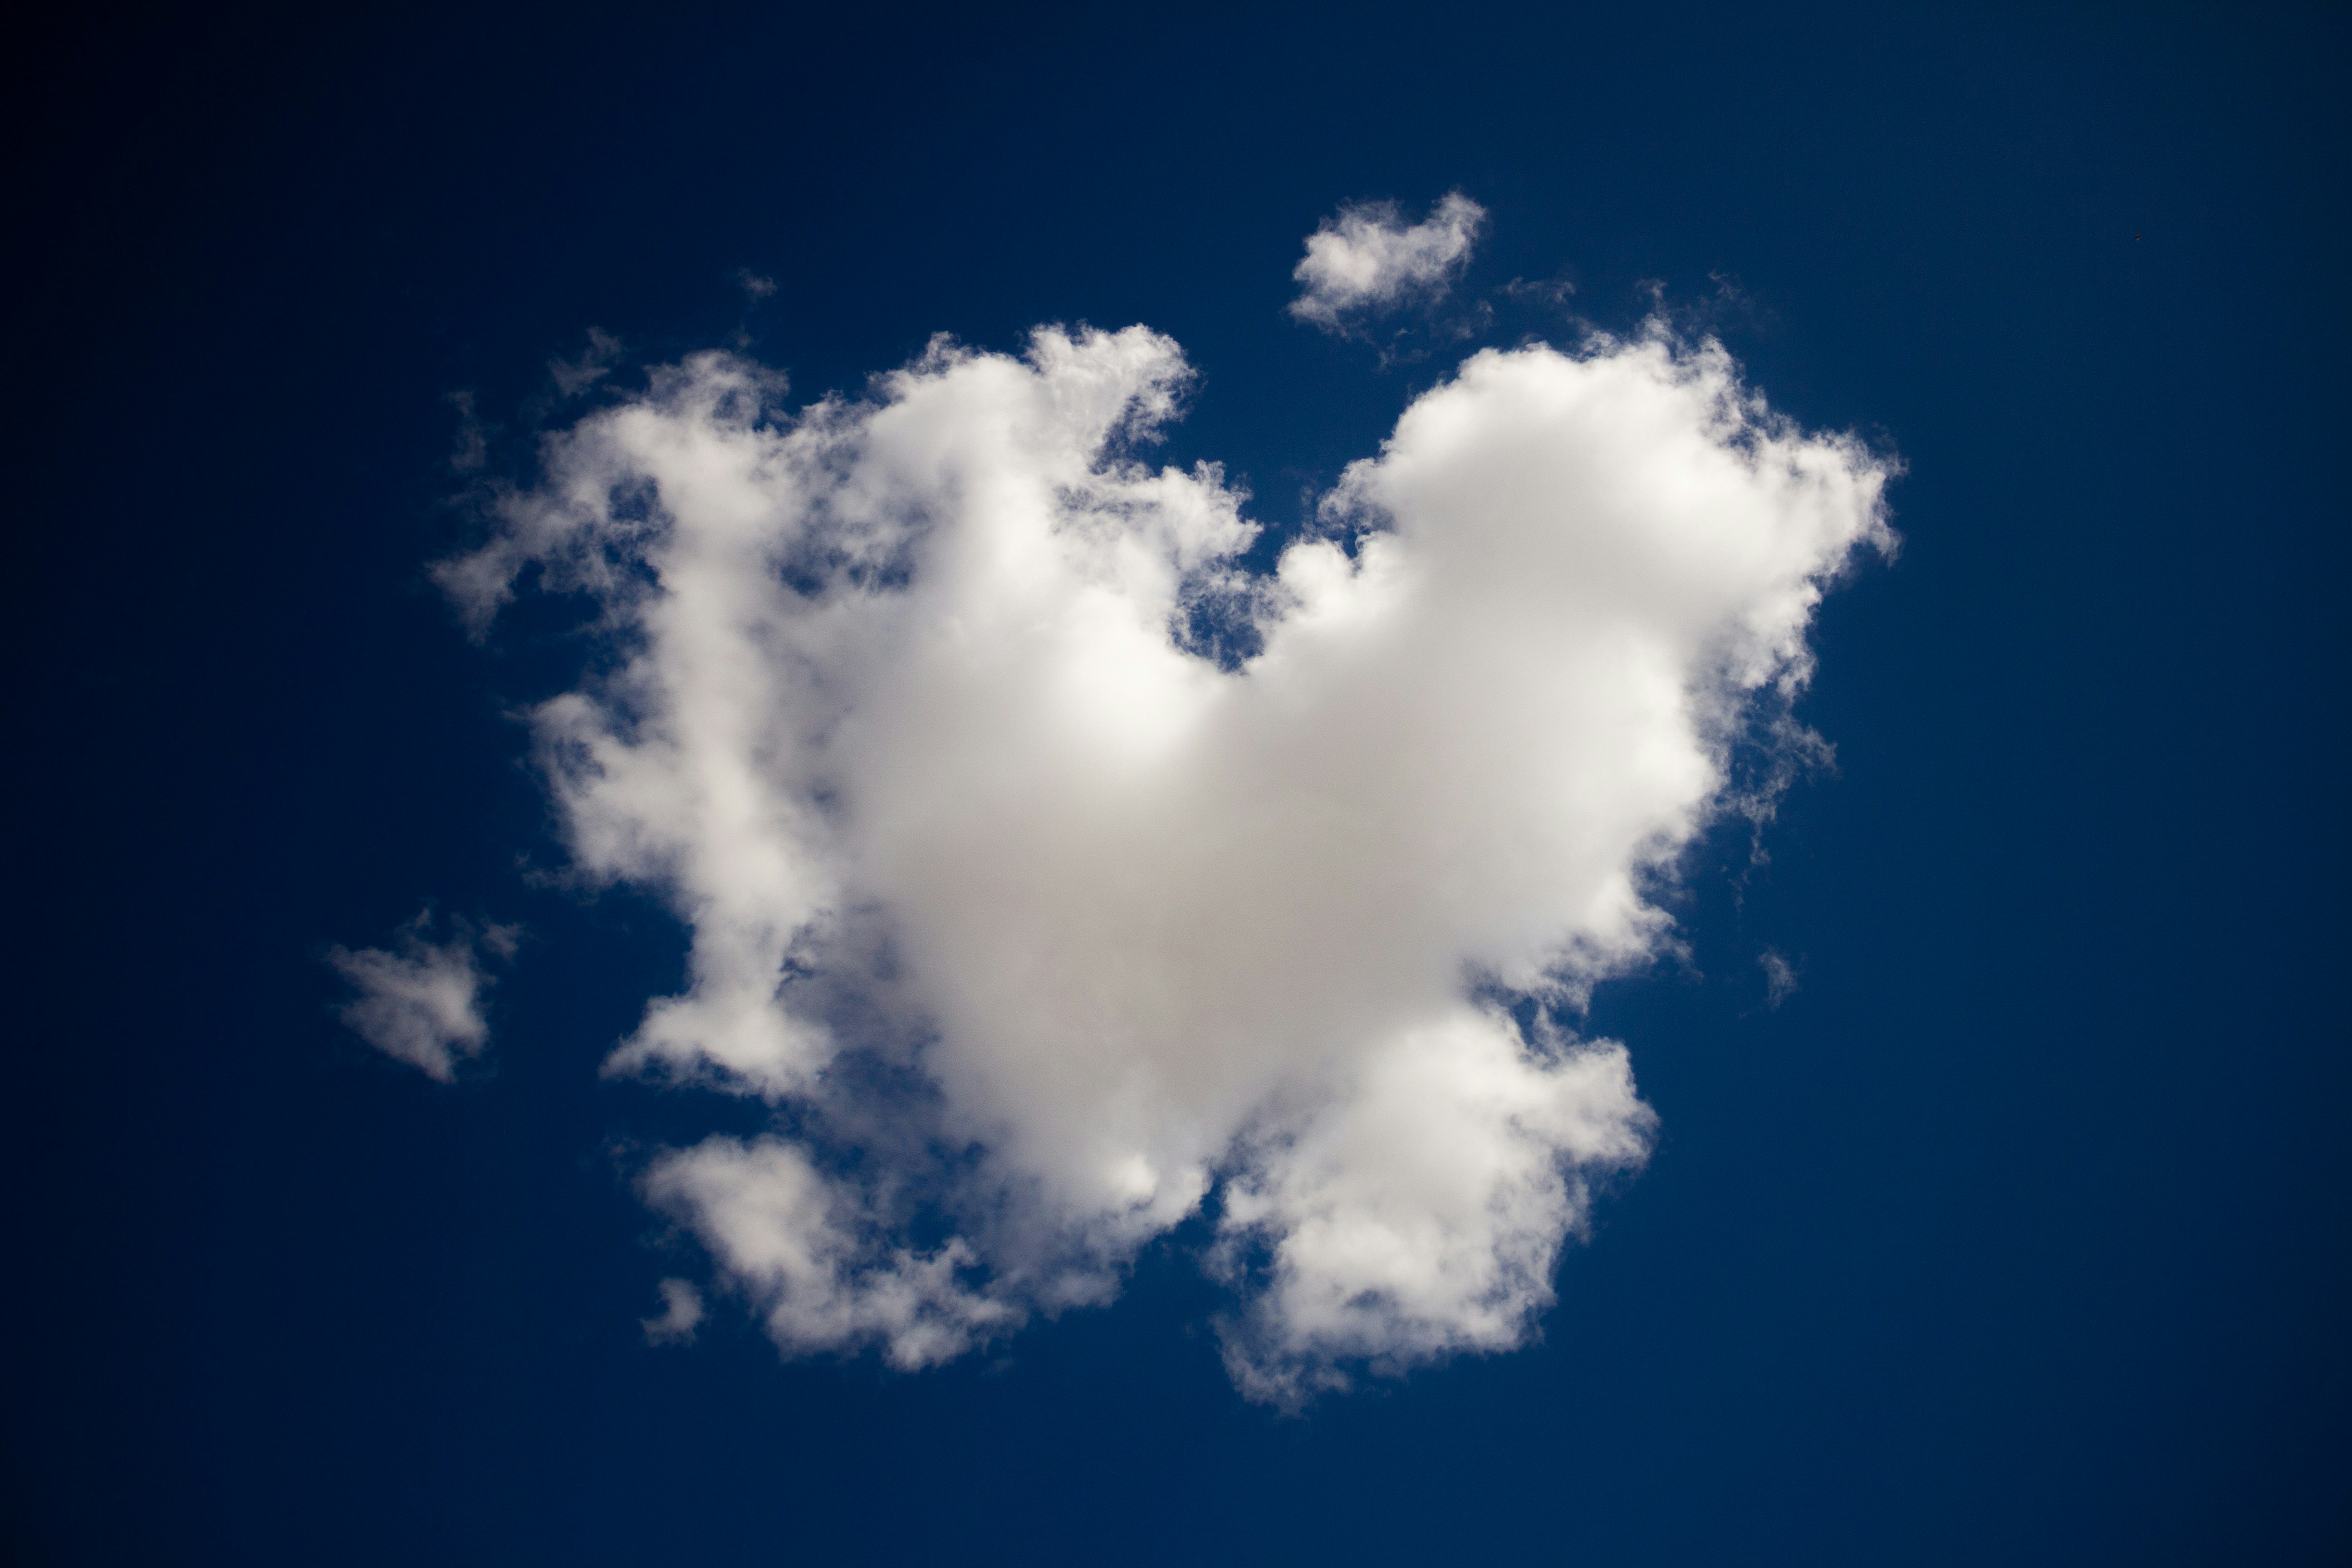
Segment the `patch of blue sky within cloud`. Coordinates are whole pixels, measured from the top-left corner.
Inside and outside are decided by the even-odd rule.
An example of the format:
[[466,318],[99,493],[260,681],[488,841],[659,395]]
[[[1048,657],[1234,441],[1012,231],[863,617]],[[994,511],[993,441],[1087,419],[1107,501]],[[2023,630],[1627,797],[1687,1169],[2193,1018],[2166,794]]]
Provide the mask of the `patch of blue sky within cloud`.
[[[1647,894],[1735,799],[1730,749],[1807,679],[1811,616],[1858,550],[1889,548],[1882,462],[1850,437],[1803,433],[1769,411],[1721,348],[1667,331],[1477,353],[1409,406],[1377,455],[1354,463],[1269,574],[1238,564],[1258,531],[1216,467],[1154,468],[1143,457],[1192,374],[1176,342],[1141,328],[1036,331],[1019,357],[938,342],[862,399],[789,408],[780,376],[736,354],[696,354],[550,439],[538,483],[502,492],[491,538],[437,574],[478,633],[520,592],[584,593],[612,658],[531,714],[538,757],[578,873],[665,898],[692,935],[685,988],[653,999],[606,1071],[721,1089],[780,1108],[769,1131],[712,1134],[645,1167],[644,1195],[701,1242],[721,1291],[749,1304],[787,1353],[878,1352],[898,1367],[931,1366],[1056,1311],[1109,1301],[1139,1248],[1204,1212],[1215,1235],[1202,1262],[1233,1293],[1218,1328],[1232,1376],[1250,1397],[1293,1406],[1362,1375],[1526,1343],[1549,1303],[1559,1251],[1585,1228],[1594,1180],[1643,1163],[1654,1128],[1622,1044],[1573,1032],[1591,984],[1649,963],[1673,925]],[[1437,286],[1454,274],[1485,214],[1457,195],[1386,250],[1381,213],[1351,208],[1309,241],[1308,298],[1350,309]],[[1207,601],[1254,622],[1259,652],[1232,666],[1189,647],[1182,627]],[[701,1321],[669,1294],[656,1337]],[[917,1242],[918,1214],[950,1221],[945,1240]],[[1508,1009],[1531,999],[1544,1021],[1528,1035]]]

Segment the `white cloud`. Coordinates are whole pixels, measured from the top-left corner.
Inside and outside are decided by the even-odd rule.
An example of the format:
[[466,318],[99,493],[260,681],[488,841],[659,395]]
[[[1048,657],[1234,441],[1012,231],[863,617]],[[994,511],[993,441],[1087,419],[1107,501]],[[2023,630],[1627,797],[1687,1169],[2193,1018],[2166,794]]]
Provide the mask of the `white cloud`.
[[648,1343],[691,1343],[707,1313],[699,1290],[688,1280],[674,1278],[662,1279],[657,1286],[664,1303],[662,1314],[639,1321]]
[[[698,355],[548,443],[543,483],[506,496],[495,537],[439,576],[478,628],[527,580],[593,601],[611,670],[535,710],[538,751],[578,868],[666,896],[692,934],[686,989],[654,1001],[606,1069],[701,1082],[775,1104],[772,1131],[667,1152],[645,1172],[646,1198],[691,1231],[788,1352],[877,1348],[908,1368],[945,1360],[1039,1313],[1108,1300],[1137,1249],[1208,1205],[1218,1238],[1205,1262],[1237,1295],[1220,1329],[1235,1380],[1253,1396],[1289,1404],[1370,1371],[1524,1343],[1550,1299],[1559,1249],[1586,1225],[1591,1181],[1642,1163],[1651,1124],[1621,1044],[1569,1032],[1592,982],[1643,964],[1672,936],[1646,892],[1707,823],[1743,800],[1728,764],[1734,739],[1796,735],[1785,706],[1810,670],[1804,635],[1822,589],[1859,546],[1886,546],[1881,465],[1852,440],[1798,432],[1743,388],[1721,349],[1648,336],[1477,354],[1408,409],[1378,457],[1356,463],[1269,578],[1235,568],[1255,531],[1215,467],[1155,470],[1134,459],[1190,374],[1174,342],[1144,330],[1037,333],[1024,360],[939,344],[864,401],[780,412],[781,382],[737,357]],[[1202,652],[1204,620],[1251,655],[1223,662]]]
[[1440,299],[1463,269],[1486,224],[1486,209],[1457,191],[1444,197],[1423,222],[1407,226],[1392,202],[1349,204],[1306,240],[1306,255],[1293,272],[1303,291],[1287,308],[1293,316],[1333,331],[1342,329],[1349,316],[1381,310],[1410,300]]
[[519,928],[490,925],[478,931],[460,921],[451,941],[436,944],[425,939],[433,920],[428,909],[396,932],[397,952],[371,948],[353,952],[338,945],[330,949],[326,960],[360,994],[339,1011],[342,1021],[370,1044],[440,1082],[453,1082],[457,1059],[478,1055],[489,1043],[489,1031],[481,1009],[481,991],[491,983],[478,963],[478,948],[486,948],[502,957],[512,955]]
[[567,398],[584,393],[607,375],[623,353],[624,346],[619,339],[593,326],[587,331],[588,344],[577,358],[571,360],[553,359],[549,362],[549,373],[562,396]]

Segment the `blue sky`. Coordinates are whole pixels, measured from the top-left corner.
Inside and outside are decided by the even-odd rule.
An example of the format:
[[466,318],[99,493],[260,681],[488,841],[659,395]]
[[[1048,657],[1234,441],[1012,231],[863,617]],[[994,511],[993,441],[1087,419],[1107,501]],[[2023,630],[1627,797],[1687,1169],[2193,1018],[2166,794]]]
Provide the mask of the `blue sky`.
[[[2315,9],[2218,22],[2127,15],[1286,13],[852,20],[712,8],[661,21],[549,12],[58,32],[19,64],[27,390],[19,397],[20,1006],[5,1529],[30,1562],[478,1562],[1450,1560],[1510,1552],[1579,1563],[2327,1562],[2347,1545],[2345,1220],[2342,763],[2344,23]],[[731,512],[661,455],[687,440],[761,456]],[[577,476],[656,484],[671,531],[562,501]],[[746,816],[677,804],[709,793],[742,726],[759,731]],[[765,424],[694,396],[772,372]],[[1373,828],[1304,836],[1287,802],[1339,802]],[[1044,500],[985,511],[928,461]],[[985,631],[1010,595],[1063,662]],[[821,461],[778,444],[839,392]],[[1181,608],[1218,646],[1133,638]],[[1118,418],[1171,392],[1154,445]]]

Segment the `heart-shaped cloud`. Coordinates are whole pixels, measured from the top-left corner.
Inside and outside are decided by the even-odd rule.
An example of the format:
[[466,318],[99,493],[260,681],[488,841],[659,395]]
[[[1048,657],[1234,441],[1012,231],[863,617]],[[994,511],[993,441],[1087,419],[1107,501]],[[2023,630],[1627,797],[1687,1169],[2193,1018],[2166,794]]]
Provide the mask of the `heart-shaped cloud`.
[[782,411],[780,381],[730,355],[695,356],[549,442],[543,483],[506,497],[493,539],[439,576],[479,627],[536,565],[539,588],[592,595],[610,658],[593,679],[536,710],[539,749],[579,869],[658,890],[692,930],[689,986],[654,1002],[607,1069],[698,1080],[775,1103],[774,1131],[667,1152],[644,1173],[648,1199],[692,1229],[788,1352],[878,1346],[910,1368],[948,1358],[1037,1312],[1108,1300],[1139,1247],[1208,1205],[1217,1239],[1204,1259],[1237,1293],[1221,1331],[1234,1375],[1253,1396],[1290,1403],[1370,1369],[1520,1344],[1549,1301],[1558,1251],[1584,1222],[1588,1177],[1642,1161],[1650,1125],[1622,1047],[1568,1028],[1592,982],[1653,957],[1671,923],[1643,895],[1733,798],[1732,744],[1788,724],[1819,595],[1859,546],[1887,547],[1883,464],[1851,438],[1803,435],[1744,390],[1727,354],[1666,334],[1480,353],[1411,405],[1378,457],[1354,464],[1270,576],[1236,568],[1256,531],[1216,468],[1150,470],[1131,455],[1171,413],[1189,372],[1175,343],[1140,329],[1038,332],[1024,359],[938,345],[863,400]]

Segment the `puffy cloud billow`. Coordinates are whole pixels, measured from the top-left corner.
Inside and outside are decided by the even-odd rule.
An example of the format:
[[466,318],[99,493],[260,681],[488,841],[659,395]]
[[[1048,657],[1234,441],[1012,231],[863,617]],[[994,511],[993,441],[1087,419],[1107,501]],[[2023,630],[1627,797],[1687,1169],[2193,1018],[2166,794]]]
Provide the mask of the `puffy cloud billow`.
[[[657,891],[691,931],[685,987],[652,1001],[605,1070],[717,1089],[772,1105],[770,1131],[668,1150],[642,1172],[646,1200],[700,1238],[722,1290],[751,1304],[788,1353],[876,1348],[902,1368],[944,1362],[1040,1314],[1109,1300],[1139,1247],[1204,1215],[1202,1261],[1233,1292],[1218,1327],[1232,1375],[1251,1396],[1292,1405],[1354,1375],[1527,1342],[1599,1178],[1640,1165],[1653,1129],[1622,1044],[1577,1034],[1578,1005],[1596,979],[1640,967],[1673,938],[1653,895],[1697,834],[1743,800],[1734,747],[1778,731],[1810,666],[1805,634],[1822,591],[1861,547],[1886,548],[1883,465],[1851,438],[1801,433],[1743,387],[1726,353],[1665,333],[1477,354],[1410,406],[1378,455],[1353,464],[1269,574],[1238,565],[1257,531],[1219,468],[1154,468],[1139,459],[1190,376],[1175,342],[1139,326],[1115,332],[1039,330],[1022,358],[939,343],[864,399],[785,410],[782,381],[738,356],[697,355],[547,442],[542,481],[505,497],[490,540],[439,575],[478,629],[520,591],[585,595],[608,658],[534,713],[538,752],[580,872]],[[700,1297],[674,1291],[660,1332],[683,1337]]]
[[1292,273],[1302,292],[1287,308],[1293,316],[1330,331],[1344,331],[1352,319],[1383,311],[1411,301],[1442,299],[1465,267],[1486,222],[1486,208],[1457,191],[1445,196],[1422,223],[1407,226],[1393,202],[1351,203],[1306,240],[1306,254]]
[[330,948],[325,960],[357,993],[339,1012],[343,1023],[374,1047],[444,1083],[454,1082],[458,1061],[480,1054],[489,1044],[490,1030],[482,1010],[482,992],[492,983],[478,963],[481,952],[509,959],[516,949],[520,927],[491,925],[481,929],[456,921],[451,939],[439,943],[426,940],[434,919],[429,908],[397,930],[394,950]]

